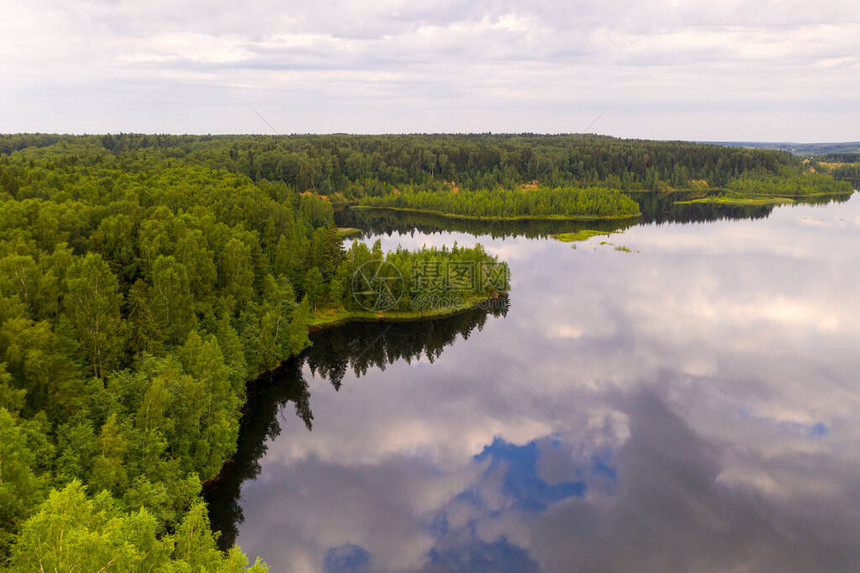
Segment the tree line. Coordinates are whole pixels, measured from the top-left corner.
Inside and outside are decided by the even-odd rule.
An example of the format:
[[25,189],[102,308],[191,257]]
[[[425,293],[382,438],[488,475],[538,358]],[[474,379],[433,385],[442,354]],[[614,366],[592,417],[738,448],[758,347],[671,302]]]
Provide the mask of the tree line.
[[188,136],[125,134],[77,137],[33,134],[0,136],[0,155],[22,150],[36,157],[41,149],[63,145],[70,155],[85,154],[171,158],[244,175],[255,181],[279,181],[301,191],[312,189],[326,195],[338,193],[350,198],[381,194],[404,185],[431,186],[437,182],[454,181],[463,189],[515,188],[519,184],[537,181],[548,187],[597,185],[620,189],[657,189],[663,184],[683,189],[693,181],[706,180],[711,187],[722,187],[730,180],[754,169],[777,174],[782,166],[800,172],[803,168],[801,161],[787,152],[679,142],[629,140],[593,135],[478,134],[468,135],[390,135]]

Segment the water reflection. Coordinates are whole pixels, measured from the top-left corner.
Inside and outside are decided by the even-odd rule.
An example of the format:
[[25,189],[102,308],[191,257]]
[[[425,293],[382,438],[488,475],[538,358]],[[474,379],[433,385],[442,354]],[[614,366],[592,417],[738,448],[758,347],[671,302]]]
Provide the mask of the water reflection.
[[[860,199],[844,203],[777,207],[766,219],[635,226],[613,236],[577,244],[512,237],[479,241],[512,264],[512,304],[503,320],[491,320],[428,357],[411,333],[392,333],[374,360],[342,361],[360,348],[351,335],[319,341],[317,357],[291,366],[304,391],[290,390],[298,402],[310,392],[314,431],[291,415],[277,423],[277,406],[262,405],[258,440],[253,478],[228,495],[244,514],[237,541],[252,555],[260,554],[280,571],[853,571],[860,560],[860,428],[857,374],[860,370],[860,298],[855,295],[860,279]],[[465,234],[410,233],[387,240],[407,247],[479,240]]]
[[217,480],[206,485],[204,491],[213,528],[222,533],[218,543],[224,551],[235,544],[239,529],[244,519],[241,503],[241,489],[243,483],[257,478],[261,472],[260,461],[268,450],[268,443],[280,435],[287,405],[291,403],[295,406],[295,413],[309,432],[313,426],[313,415],[310,408],[310,396],[308,386],[301,373],[301,360],[295,359],[284,363],[277,369],[261,377],[248,386],[248,398],[239,434],[237,451],[222,470]]
[[410,364],[425,358],[431,364],[440,357],[445,347],[452,345],[458,336],[466,340],[474,330],[482,330],[489,316],[499,317],[507,315],[509,300],[505,297],[487,301],[487,306],[440,320],[384,323],[368,322],[357,322],[341,327],[315,333],[312,337],[312,345],[303,355],[311,372],[327,379],[338,390],[347,369],[351,368],[355,378],[366,374],[370,367],[383,369],[401,359]]
[[595,229],[609,232],[622,230],[636,225],[640,222],[636,218],[616,221],[595,221],[591,222],[536,220],[504,221],[485,221],[449,218],[431,214],[369,209],[358,210],[346,208],[336,212],[335,219],[339,226],[363,229],[365,237],[374,235],[418,232],[426,234],[456,232],[472,235],[488,235],[495,238],[516,237],[541,238],[551,234],[573,232],[583,229]]
[[313,426],[309,387],[302,371],[304,364],[313,373],[325,377],[337,391],[349,369],[356,379],[372,368],[383,369],[399,360],[409,363],[424,361],[431,363],[459,338],[465,340],[476,330],[481,330],[489,317],[503,317],[507,312],[509,301],[503,297],[489,302],[486,306],[434,321],[381,323],[375,322],[358,322],[311,334],[312,346],[299,357],[262,376],[249,386],[247,402],[239,436],[237,452],[227,464],[216,481],[208,485],[206,495],[213,527],[221,532],[220,545],[224,550],[235,544],[239,526],[244,519],[240,499],[242,483],[261,475],[260,461],[268,452],[268,442],[278,437],[286,420],[284,414],[289,403],[294,404],[296,414],[309,432]]
[[[639,203],[642,216],[638,218],[614,221],[593,221],[589,222],[534,220],[508,221],[484,221],[448,218],[430,214],[368,209],[359,210],[344,208],[335,212],[335,220],[339,226],[361,229],[364,237],[379,235],[405,234],[416,232],[427,234],[455,232],[497,238],[515,237],[542,238],[553,234],[573,232],[584,229],[618,232],[642,224],[691,223],[711,222],[724,220],[761,219],[767,218],[774,209],[774,205],[738,206],[723,204],[693,204],[681,205],[675,203],[708,196],[707,192],[676,192],[670,193],[638,192],[628,194]],[[800,200],[803,205],[823,205],[846,202],[850,195],[812,197]]]

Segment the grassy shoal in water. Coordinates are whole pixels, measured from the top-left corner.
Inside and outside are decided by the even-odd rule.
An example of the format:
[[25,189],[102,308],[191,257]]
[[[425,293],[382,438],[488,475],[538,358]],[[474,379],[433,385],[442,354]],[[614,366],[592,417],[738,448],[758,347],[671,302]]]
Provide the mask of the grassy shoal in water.
[[709,197],[686,201],[680,201],[673,203],[676,205],[701,204],[719,204],[739,206],[779,205],[778,204],[794,203],[795,199],[783,197],[749,197],[727,196]]
[[563,242],[570,242],[583,241],[594,236],[605,235],[610,235],[610,232],[584,229],[578,231],[566,233],[562,233],[550,235],[550,237]]

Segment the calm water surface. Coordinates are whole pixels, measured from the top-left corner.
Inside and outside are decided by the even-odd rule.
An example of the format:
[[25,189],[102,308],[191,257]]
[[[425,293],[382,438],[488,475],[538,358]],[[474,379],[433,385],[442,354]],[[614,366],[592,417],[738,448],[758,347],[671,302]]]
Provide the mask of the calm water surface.
[[253,385],[238,455],[209,497],[214,525],[251,555],[261,555],[275,571],[307,572],[386,571],[858,571],[860,556],[860,196],[843,203],[757,211],[740,220],[638,225],[573,246],[529,233],[433,232],[433,226],[381,235],[384,248],[479,243],[511,264],[512,284],[508,305],[430,323],[353,325],[315,335],[313,349]]

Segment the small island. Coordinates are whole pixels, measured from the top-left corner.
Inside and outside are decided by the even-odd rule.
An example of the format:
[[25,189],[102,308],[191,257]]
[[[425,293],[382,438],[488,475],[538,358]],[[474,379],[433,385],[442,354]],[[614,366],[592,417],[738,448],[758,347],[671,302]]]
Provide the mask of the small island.
[[595,236],[606,235],[607,237],[611,233],[605,231],[601,231],[588,229],[583,229],[573,232],[561,233],[550,235],[551,238],[564,242],[575,242],[584,241]]
[[380,240],[370,247],[356,240],[345,254],[344,261],[326,289],[310,289],[312,307],[307,326],[315,330],[338,325],[351,321],[408,321],[448,316],[496,301],[507,296],[510,271],[507,264],[488,254],[480,244],[470,248],[461,247],[425,248],[413,251],[399,249],[383,254]]
[[362,233],[361,229],[356,228],[352,227],[337,227],[337,232],[339,236],[343,238],[360,236]]
[[366,196],[358,202],[357,208],[387,209],[426,213],[455,218],[483,220],[518,220],[535,219],[558,220],[605,220],[634,218],[642,215],[638,203],[618,190],[601,187],[558,187],[552,188],[538,186],[534,188],[461,190],[449,187],[437,190],[395,190],[382,196]]

